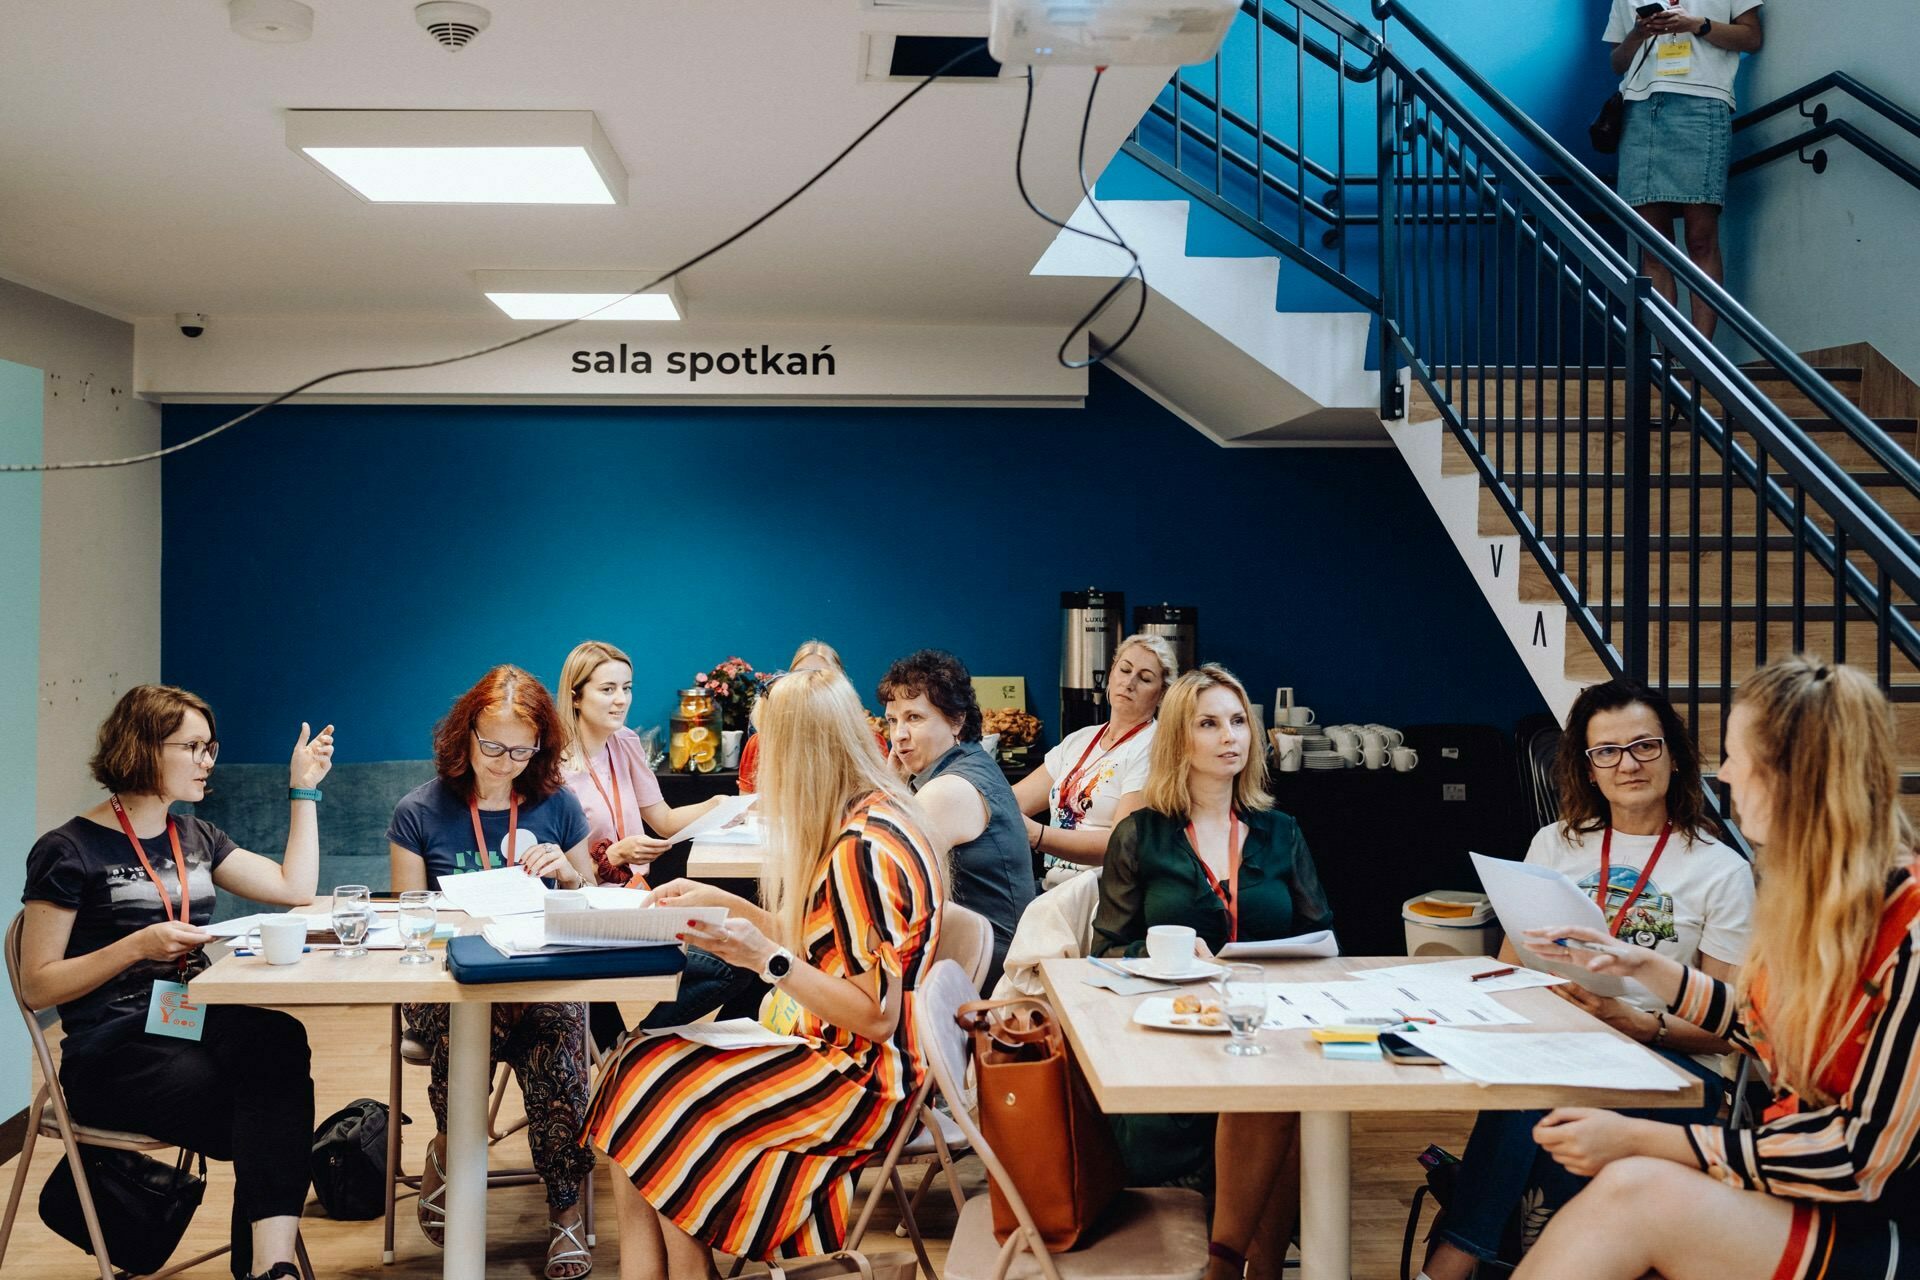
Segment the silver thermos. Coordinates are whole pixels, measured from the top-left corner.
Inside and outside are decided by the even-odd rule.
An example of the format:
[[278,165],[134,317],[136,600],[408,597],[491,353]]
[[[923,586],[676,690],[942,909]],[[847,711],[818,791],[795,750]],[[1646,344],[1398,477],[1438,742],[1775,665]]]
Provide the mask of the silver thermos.
[[1174,650],[1181,672],[1189,671],[1198,664],[1197,607],[1162,603],[1158,605],[1135,605],[1133,612],[1133,632],[1157,635],[1166,639]]
[[1090,589],[1078,592],[1062,592],[1061,736],[1104,721],[1107,716],[1106,677],[1114,652],[1124,634],[1125,608],[1123,592]]

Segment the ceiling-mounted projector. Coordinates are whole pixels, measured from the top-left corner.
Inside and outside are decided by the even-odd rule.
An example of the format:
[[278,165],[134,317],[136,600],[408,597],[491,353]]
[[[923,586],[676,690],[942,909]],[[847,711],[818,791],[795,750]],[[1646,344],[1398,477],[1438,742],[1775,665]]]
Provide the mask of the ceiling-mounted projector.
[[1001,63],[1015,65],[1186,65],[1210,60],[1218,51],[1239,9],[1238,0],[993,0],[989,42],[990,54]]

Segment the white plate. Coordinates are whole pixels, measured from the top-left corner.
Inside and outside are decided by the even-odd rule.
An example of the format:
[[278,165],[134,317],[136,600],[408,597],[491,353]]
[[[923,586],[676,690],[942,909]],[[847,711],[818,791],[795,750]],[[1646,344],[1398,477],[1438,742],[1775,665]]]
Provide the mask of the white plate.
[[[1172,997],[1151,997],[1140,1002],[1135,1008],[1132,1019],[1135,1024],[1159,1029],[1193,1033],[1225,1033],[1229,1031],[1223,1013],[1217,1026],[1201,1024],[1197,1015],[1174,1015]],[[1185,1021],[1175,1021],[1177,1016]]]
[[1195,960],[1192,968],[1175,973],[1168,973],[1159,968],[1151,958],[1140,958],[1122,959],[1116,962],[1134,976],[1161,981],[1188,982],[1217,979],[1226,973],[1226,968],[1216,964]]

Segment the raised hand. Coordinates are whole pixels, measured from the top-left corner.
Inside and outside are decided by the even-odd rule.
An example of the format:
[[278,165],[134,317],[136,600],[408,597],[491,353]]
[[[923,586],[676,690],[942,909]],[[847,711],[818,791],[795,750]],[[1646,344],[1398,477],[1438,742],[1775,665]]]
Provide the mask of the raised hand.
[[330,771],[334,748],[333,725],[329,724],[316,735],[312,735],[309,724],[303,721],[299,737],[294,747],[290,764],[290,787],[305,789],[315,788]]

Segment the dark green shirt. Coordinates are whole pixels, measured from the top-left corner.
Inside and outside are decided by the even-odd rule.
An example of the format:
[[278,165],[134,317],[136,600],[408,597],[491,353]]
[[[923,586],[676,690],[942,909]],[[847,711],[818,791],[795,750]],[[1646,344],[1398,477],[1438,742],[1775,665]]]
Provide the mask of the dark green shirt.
[[[1190,925],[1216,954],[1229,939],[1231,920],[1226,906],[1215,893],[1186,834],[1187,820],[1142,808],[1118,824],[1112,832],[1102,870],[1100,899],[1094,920],[1093,950],[1096,955],[1141,956],[1149,926]],[[1274,939],[1330,927],[1332,915],[1309,850],[1296,822],[1281,812],[1242,813],[1244,828],[1238,890],[1240,910],[1238,938],[1243,941]]]

